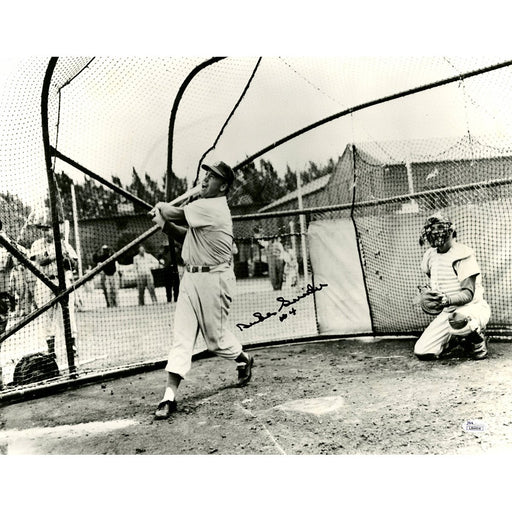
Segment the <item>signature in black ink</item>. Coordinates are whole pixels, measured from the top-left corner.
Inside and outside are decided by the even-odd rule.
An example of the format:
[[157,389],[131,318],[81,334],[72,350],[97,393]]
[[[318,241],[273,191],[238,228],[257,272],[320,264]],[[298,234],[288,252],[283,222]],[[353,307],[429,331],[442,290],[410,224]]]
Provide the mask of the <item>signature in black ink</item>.
[[[235,324],[242,331],[262,322],[271,317],[275,316],[284,308],[291,306],[304,298],[321,290],[329,285],[321,283],[316,287],[308,284],[304,293],[291,300],[286,299],[282,297],[277,297],[276,300],[281,303],[280,307],[275,311],[264,314],[258,312],[252,313],[256,320],[247,324],[243,323]],[[285,312],[278,317],[281,322],[287,318],[288,314],[293,315],[297,314],[295,308],[293,308],[286,314]]]
[[320,283],[318,287],[314,287],[310,284],[308,284],[305,293],[299,296],[292,300],[288,300],[281,297],[277,297],[276,300],[282,303],[278,310],[279,311],[284,308],[296,303],[303,298],[316,292],[329,285],[326,284],[321,284]]
[[286,313],[281,314],[279,317],[279,319],[281,322],[285,320],[288,316],[289,315],[296,315],[296,311],[295,308],[291,308],[293,309],[289,310],[288,314]]

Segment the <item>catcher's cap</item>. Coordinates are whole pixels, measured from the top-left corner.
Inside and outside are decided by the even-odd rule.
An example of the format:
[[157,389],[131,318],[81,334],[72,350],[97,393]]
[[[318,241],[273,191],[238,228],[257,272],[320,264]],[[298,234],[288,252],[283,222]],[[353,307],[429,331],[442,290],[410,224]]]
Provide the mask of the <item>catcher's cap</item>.
[[221,161],[217,163],[210,166],[210,165],[203,164],[201,167],[206,170],[214,174],[219,177],[225,181],[230,185],[234,182],[235,176],[233,171],[230,166],[225,163]]

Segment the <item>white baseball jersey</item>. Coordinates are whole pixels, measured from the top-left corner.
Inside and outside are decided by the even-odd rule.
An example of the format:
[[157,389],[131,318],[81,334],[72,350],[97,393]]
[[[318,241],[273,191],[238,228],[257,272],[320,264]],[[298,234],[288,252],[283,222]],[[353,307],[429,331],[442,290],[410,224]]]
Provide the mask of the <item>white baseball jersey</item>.
[[446,253],[440,253],[434,248],[428,249],[425,253],[421,265],[422,271],[430,277],[430,283],[433,290],[439,291],[448,294],[457,293],[461,291],[461,282],[467,278],[472,276],[476,276],[474,296],[471,302],[478,302],[482,300],[484,291],[482,284],[481,272],[473,250],[465,245],[457,242],[454,242],[451,248]]
[[182,258],[186,264],[202,266],[216,266],[224,264],[229,265],[232,257],[233,234],[231,214],[225,196],[211,198],[201,198],[184,207],[184,214],[189,227],[182,247]]
[[148,253],[144,253],[144,255],[138,254],[134,256],[133,261],[134,267],[137,273],[141,275],[151,275],[151,270],[155,269],[159,267],[159,263],[157,259],[152,255]]

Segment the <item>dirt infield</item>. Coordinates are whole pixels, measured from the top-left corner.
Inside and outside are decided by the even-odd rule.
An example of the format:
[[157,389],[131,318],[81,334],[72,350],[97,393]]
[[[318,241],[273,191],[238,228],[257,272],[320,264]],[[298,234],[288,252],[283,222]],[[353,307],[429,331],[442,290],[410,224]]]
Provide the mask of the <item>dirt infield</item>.
[[256,361],[253,381],[244,389],[233,387],[236,377],[233,363],[217,358],[203,359],[195,362],[189,377],[181,387],[177,414],[168,421],[154,421],[152,414],[161,395],[164,378],[163,370],[93,384],[47,397],[4,406],[0,411],[0,454],[315,454],[463,454],[502,453],[512,446],[512,395],[507,388],[512,376],[512,343],[491,343],[489,359],[480,362],[460,359],[431,362],[418,361],[412,354],[413,341],[379,341],[341,340],[270,347],[251,351]]

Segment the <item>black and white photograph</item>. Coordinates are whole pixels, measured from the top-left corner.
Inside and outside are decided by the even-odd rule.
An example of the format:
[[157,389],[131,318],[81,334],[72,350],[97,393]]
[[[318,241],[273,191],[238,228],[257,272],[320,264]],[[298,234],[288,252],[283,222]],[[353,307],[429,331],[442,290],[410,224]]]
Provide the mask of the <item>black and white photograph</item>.
[[[509,456],[512,443],[512,319],[512,56],[501,47],[471,54],[453,49],[382,55],[377,41],[359,54],[317,50],[314,54],[254,49],[239,55],[235,41],[221,52],[204,44],[193,53],[165,48],[140,54],[83,48],[67,52],[65,43],[45,53],[34,46],[21,55],[4,50],[0,58],[0,451],[0,464],[21,456],[130,456],[141,462],[161,455],[162,466],[223,459],[243,478],[243,467],[256,459],[260,469],[287,455],[299,464],[310,460],[341,464],[349,460],[382,463],[391,456],[451,458]],[[469,475],[478,484],[477,464]],[[449,485],[431,475],[436,487]]]

